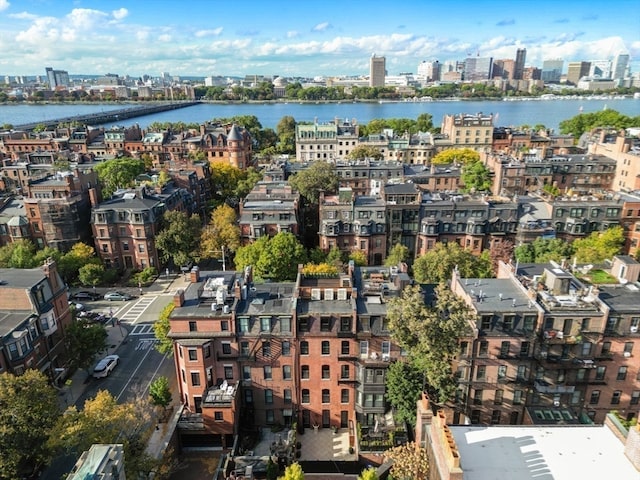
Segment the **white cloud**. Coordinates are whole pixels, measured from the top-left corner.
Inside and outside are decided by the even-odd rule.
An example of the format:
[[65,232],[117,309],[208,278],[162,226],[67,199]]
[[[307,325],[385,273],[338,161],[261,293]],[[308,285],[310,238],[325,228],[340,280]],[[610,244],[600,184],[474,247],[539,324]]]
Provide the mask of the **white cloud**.
[[294,38],[298,36],[299,36],[299,32],[292,30],[293,31],[288,31],[286,35],[287,38]]
[[164,42],[171,42],[172,40],[172,36],[169,34],[162,34],[158,36],[158,40]]
[[38,19],[37,15],[29,13],[25,11],[25,12],[16,13],[6,15],[10,18],[18,19],[23,20],[35,20],[37,17]]
[[126,8],[120,8],[120,9],[112,11],[112,15],[115,20],[121,20],[128,16],[129,12]]
[[325,31],[330,28],[331,28],[331,24],[328,22],[323,22],[316,25],[312,28],[312,31],[320,32]]
[[209,29],[196,31],[194,35],[198,38],[213,36],[219,36],[223,31],[223,27],[219,27],[214,29]]
[[91,30],[96,26],[100,26],[108,18],[108,14],[99,10],[87,9],[73,9],[66,17],[66,21],[69,22],[70,26],[76,29],[86,31]]
[[7,0],[0,0],[0,11],[7,10],[5,9],[9,8],[10,4]]

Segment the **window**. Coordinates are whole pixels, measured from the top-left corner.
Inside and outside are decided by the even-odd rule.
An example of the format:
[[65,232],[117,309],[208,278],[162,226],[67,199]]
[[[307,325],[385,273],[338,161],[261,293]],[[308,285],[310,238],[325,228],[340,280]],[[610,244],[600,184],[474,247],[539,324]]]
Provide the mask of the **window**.
[[229,329],[229,322],[226,320],[222,320],[221,323],[221,331],[228,331]]
[[514,319],[514,315],[505,315],[503,318],[503,330],[508,331],[509,331],[513,329]]
[[500,351],[500,356],[503,357],[507,357],[509,354],[510,346],[510,342],[508,341],[502,341]]
[[269,317],[261,317],[260,320],[260,331],[263,332],[269,332],[271,329],[271,318]]
[[523,400],[523,391],[521,390],[514,390],[513,397],[513,403],[514,405],[518,405],[522,404]]
[[310,393],[309,389],[303,389],[301,395],[301,402],[304,403],[310,403]]
[[271,380],[272,378],[272,367],[267,365],[263,367],[263,372],[265,381],[266,380]]
[[477,367],[476,376],[476,380],[481,380],[485,378],[486,374],[486,366],[484,365],[480,365]]
[[481,389],[477,389],[474,391],[474,395],[473,404],[476,405],[482,405],[483,390]]
[[214,420],[217,421],[223,421],[223,412],[219,411],[215,411],[214,414]]
[[616,379],[619,380],[625,380],[627,375],[627,367],[625,366],[620,366],[618,370],[617,377]]
[[301,378],[304,379],[309,379],[310,377],[310,373],[309,366],[307,365],[302,365],[301,368]]
[[322,403],[328,404],[329,402],[330,404],[330,390],[328,389],[322,389]]
[[265,420],[267,424],[273,424],[275,420],[274,413],[274,411],[272,410],[265,410]]
[[351,318],[349,317],[341,317],[340,324],[340,331],[343,332],[349,332],[351,329]]
[[242,373],[243,375],[243,380],[251,380],[251,367],[246,365],[242,367],[243,369]]
[[524,341],[521,343],[520,352],[520,356],[525,357],[529,355],[530,342]]
[[611,346],[611,342],[609,341],[605,341],[602,345],[601,354],[604,356],[606,356],[610,354]]
[[189,331],[192,332],[196,332],[197,330],[197,322],[195,321],[189,321]]
[[638,405],[638,404],[640,400],[640,390],[636,390],[631,393],[630,405]]
[[225,379],[233,379],[233,366],[229,365],[225,365],[224,368],[224,375]]
[[262,355],[265,357],[270,357],[271,355],[271,343],[267,341],[264,341],[262,344]]
[[468,347],[469,343],[467,341],[463,341],[461,342],[460,343],[460,353],[461,357],[466,357],[468,354]]
[[265,404],[272,404],[273,402],[273,390],[269,389],[266,389],[264,392],[264,400]]
[[364,357],[368,356],[368,341],[361,341],[360,344],[360,356]]
[[300,354],[303,355],[309,355],[309,345],[307,341],[302,341],[300,344]]
[[481,341],[479,344],[479,349],[478,354],[481,355],[487,355],[488,353],[488,342],[486,341]]
[[341,354],[344,355],[349,355],[350,351],[350,343],[347,339],[347,341],[342,341],[341,344]]
[[283,379],[287,380],[291,379],[291,366],[289,365],[284,365],[283,368]]
[[145,251],[145,247],[144,244],[138,244],[138,250],[139,252],[143,252]]
[[481,318],[481,330],[490,330],[491,328],[491,322],[493,317],[490,315],[483,315]]
[[384,341],[382,342],[381,343],[381,353],[383,357],[383,359],[387,358],[388,360],[390,353],[390,347],[391,345],[389,341]]
[[244,341],[240,343],[241,351],[242,352],[240,352],[243,357],[245,357],[249,355],[249,343],[245,341]]
[[605,379],[606,371],[606,367],[604,366],[599,366],[596,368],[595,379],[595,380],[600,381],[604,380]]
[[350,377],[350,369],[349,365],[342,365],[341,368],[341,379],[349,379]]
[[283,398],[284,404],[291,404],[292,402],[292,393],[291,389],[284,389],[283,392]]
[[499,365],[498,368],[497,375],[499,380],[505,379],[507,375],[507,366],[505,365]]
[[[204,358],[209,358],[211,355],[211,344],[206,344],[203,346]],[[229,347],[229,352],[227,353],[231,353],[230,351],[230,344],[226,343],[228,344],[223,344],[223,352],[224,354],[225,346],[226,345],[228,345]]]
[[501,413],[500,410],[494,410],[492,411],[491,422],[493,424],[499,424],[500,422]]
[[192,386],[200,386],[200,376],[199,372],[191,372],[191,382]]
[[341,403],[349,403],[349,390],[347,389],[341,389]]
[[626,353],[631,354],[633,349],[634,343],[635,342],[625,342],[623,352]]
[[327,332],[331,330],[331,318],[329,317],[321,317],[321,331],[323,332]]
[[287,332],[285,333],[291,332],[291,318],[289,317],[280,317],[279,321],[280,323],[280,331],[283,332]]
[[196,361],[197,359],[197,350],[195,349],[188,349],[188,359],[191,361]]
[[582,355],[585,356],[590,356],[592,348],[592,343],[588,342],[584,342],[582,345]]
[[308,318],[306,317],[301,317],[299,320],[299,329],[301,332],[305,332],[309,331],[309,325]]
[[620,400],[622,392],[623,391],[617,390],[615,391],[614,391],[612,395],[611,404],[612,404],[616,405],[620,403]]
[[330,353],[330,342],[328,341],[322,341],[321,346],[321,351],[322,355],[329,355]]
[[329,365],[322,365],[322,374],[321,372],[322,379],[329,379],[330,377],[330,369]]
[[290,342],[285,340],[286,341],[283,341],[281,345],[282,353],[283,356],[289,356],[290,354]]
[[500,389],[499,389],[495,391],[494,402],[495,405],[501,405],[503,402],[503,398],[504,390]]
[[239,329],[241,333],[244,333],[249,332],[249,318],[245,317],[240,317],[239,320]]
[[593,390],[591,393],[590,397],[589,404],[593,405],[597,405],[599,402],[600,395],[600,391],[598,390]]
[[[231,344],[226,342],[222,344],[222,353],[227,355],[231,354]],[[209,350],[210,352],[210,347],[211,346],[207,345],[205,351],[205,357],[207,357],[210,355]]]

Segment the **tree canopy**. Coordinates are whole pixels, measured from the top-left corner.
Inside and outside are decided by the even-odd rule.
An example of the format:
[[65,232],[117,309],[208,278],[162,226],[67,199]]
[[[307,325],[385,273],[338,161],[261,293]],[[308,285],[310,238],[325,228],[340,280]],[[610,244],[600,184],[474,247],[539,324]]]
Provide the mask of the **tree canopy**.
[[492,265],[489,252],[485,251],[479,256],[474,255],[471,251],[464,249],[456,242],[450,242],[446,244],[437,241],[434,248],[416,259],[413,266],[414,274],[416,281],[423,284],[428,283],[435,284],[444,283],[450,280],[452,275],[453,269],[457,266],[462,278],[492,278]]
[[156,235],[156,246],[161,254],[163,261],[171,261],[177,266],[186,265],[198,259],[200,250],[201,224],[201,220],[197,214],[193,214],[189,216],[184,212],[174,210],[165,212],[163,218],[163,227],[160,232]]
[[146,171],[146,168],[143,160],[124,157],[109,160],[99,163],[95,168],[102,186],[102,194],[104,198],[109,198],[118,188],[128,188],[134,186],[136,177]]
[[200,249],[200,254],[201,258],[219,258],[223,247],[230,252],[234,252],[240,247],[240,229],[238,225],[235,210],[226,204],[222,204],[214,209],[211,214],[209,224],[203,229],[201,238]]
[[544,239],[539,237],[532,242],[517,246],[514,251],[515,256],[518,262],[525,263],[545,263],[551,260],[558,262],[564,258],[570,258],[573,254],[573,248],[571,244],[559,239]]
[[398,243],[393,246],[385,259],[384,264],[386,266],[395,266],[402,262],[407,262],[410,258],[410,252],[409,248],[403,245]]
[[272,238],[265,236],[261,237],[255,242],[238,249],[235,258],[236,268],[240,270],[250,265],[253,267],[253,276],[258,279],[269,279],[275,281],[296,280],[298,265],[306,263],[306,252],[304,248],[293,234],[288,232],[280,232]]
[[606,259],[610,259],[615,255],[620,253],[625,241],[624,231],[622,226],[616,226],[600,232],[592,232],[588,237],[575,240],[572,245],[577,261],[583,263],[601,263]]
[[335,193],[338,188],[339,181],[335,170],[335,166],[327,162],[321,161],[314,161],[310,166],[305,169],[300,171],[289,178],[290,185],[296,190],[310,203],[317,204],[319,197],[319,192],[324,191],[327,193]]
[[479,160],[475,161],[469,161],[462,166],[461,180],[464,187],[463,192],[482,192],[489,191],[491,188],[493,183],[490,169],[483,163]]
[[640,116],[632,117],[622,114],[614,110],[609,109],[601,111],[588,113],[582,113],[569,119],[561,121],[559,124],[561,134],[569,134],[578,139],[584,133],[588,132],[597,127],[611,127],[619,130],[631,127],[640,127]]
[[[475,316],[463,300],[451,292],[445,285],[441,284],[436,289],[435,294],[436,298],[434,306],[427,306],[420,286],[416,285],[406,287],[401,296],[392,299],[388,304],[387,315],[392,336],[399,344],[408,351],[409,359],[415,367],[424,372],[427,389],[442,403],[451,398],[457,386],[457,380],[454,375],[451,362],[459,351],[459,339],[471,333],[470,323]],[[414,399],[414,391],[407,391],[407,395]]]
[[406,422],[415,427],[416,421],[416,403],[420,396],[424,386],[424,379],[423,372],[410,361],[396,361],[389,366],[385,383],[386,389],[386,396],[393,408],[396,421],[401,422]]
[[149,394],[152,404],[158,406],[162,407],[164,410],[171,403],[172,397],[171,391],[168,378],[164,376],[160,376],[154,380],[151,384],[149,388]]
[[480,161],[480,156],[477,151],[467,148],[461,149],[447,149],[440,152],[433,157],[432,162],[434,164],[454,164],[454,163],[463,165],[470,164],[474,162]]
[[28,368],[23,375],[17,376],[10,373],[0,374],[0,446],[0,479],[7,480],[29,476],[50,459],[50,453],[46,445],[53,433],[52,428],[60,415],[57,393],[49,384],[48,378],[38,370]]
[[175,304],[173,302],[165,306],[161,312],[157,321],[153,323],[153,328],[155,336],[158,341],[154,347],[163,355],[169,355],[173,353],[173,343],[172,339],[168,337],[170,330],[170,316],[175,308]]
[[86,370],[95,362],[97,354],[102,351],[106,350],[107,345],[106,340],[108,336],[104,325],[97,323],[89,324],[84,318],[79,318],[66,329],[65,342],[69,358],[70,369],[74,370],[78,368]]
[[378,147],[370,145],[360,145],[351,150],[347,156],[348,159],[355,160],[368,159],[381,160],[384,156]]

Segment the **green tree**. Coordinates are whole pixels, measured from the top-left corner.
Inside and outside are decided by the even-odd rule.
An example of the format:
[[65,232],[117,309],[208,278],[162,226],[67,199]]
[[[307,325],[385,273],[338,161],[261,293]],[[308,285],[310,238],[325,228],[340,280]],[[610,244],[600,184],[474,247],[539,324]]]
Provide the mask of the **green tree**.
[[569,134],[578,139],[582,134],[590,131],[597,127],[610,127],[618,130],[627,128],[640,126],[640,116],[630,117],[613,110],[609,109],[590,113],[582,113],[569,119],[560,122],[559,126],[561,134]]
[[145,172],[145,166],[142,160],[125,157],[123,158],[114,159],[99,163],[95,168],[102,186],[102,191],[103,197],[108,198],[119,188],[128,188],[134,186],[136,177]]
[[290,116],[284,116],[278,123],[276,129],[278,140],[277,148],[280,153],[285,154],[295,154],[296,150],[295,140],[296,134],[296,122],[294,117]]
[[448,149],[442,151],[433,157],[432,162],[434,164],[451,164],[455,163],[464,165],[472,163],[480,160],[480,156],[478,152],[468,148],[462,149]]
[[173,343],[172,339],[168,337],[170,330],[170,318],[171,314],[175,308],[175,303],[171,303],[166,306],[162,310],[157,321],[153,324],[153,328],[155,336],[158,341],[154,347],[163,355],[171,355],[173,352]]
[[286,467],[284,474],[281,478],[281,480],[304,480],[304,473],[299,463],[296,462]]
[[152,404],[161,407],[165,410],[167,406],[171,403],[172,397],[171,391],[168,378],[164,376],[160,376],[151,383],[149,389],[149,394]]
[[347,157],[348,159],[355,160],[367,159],[368,158],[376,160],[381,160],[384,156],[378,148],[374,146],[368,145],[360,145],[351,150]]
[[240,199],[244,198],[254,187],[257,183],[263,179],[263,175],[251,166],[243,172],[243,176],[239,179],[233,192],[234,196]]
[[210,221],[202,232],[200,246],[200,254],[201,258],[219,258],[223,247],[228,252],[235,252],[240,246],[240,229],[237,223],[236,213],[234,209],[224,203],[212,211]]
[[457,387],[457,380],[452,369],[452,361],[459,352],[459,341],[461,337],[471,334],[470,323],[473,323],[474,314],[462,299],[451,292],[444,283],[436,288],[436,301],[434,307],[429,307],[425,304],[424,295],[419,285],[406,287],[401,296],[393,299],[388,303],[387,316],[393,338],[408,351],[410,361],[419,369],[424,372],[427,389],[441,404],[451,398]]
[[163,216],[163,226],[160,232],[156,236],[156,246],[161,254],[162,260],[165,262],[171,261],[176,266],[186,265],[198,259],[199,255],[199,245],[201,234],[201,220],[197,214],[193,214],[189,216],[184,212],[176,210],[166,211]]
[[514,253],[518,262],[523,263],[545,263],[551,260],[555,261],[559,261],[565,258],[573,257],[574,251],[572,244],[566,242],[560,239],[548,239],[538,238],[531,243],[520,245],[514,249]]
[[394,480],[407,480],[426,479],[429,475],[429,464],[426,450],[414,441],[409,443],[392,448],[384,453],[385,461],[392,461],[391,473]]
[[358,480],[379,480],[376,469],[372,467],[369,467],[361,472],[359,476],[358,475]]
[[78,277],[80,268],[90,263],[99,264],[100,260],[95,254],[94,248],[82,242],[78,242],[72,246],[71,250],[65,254],[61,256],[57,262],[58,271],[63,278],[68,283],[72,282]]
[[408,261],[410,257],[410,253],[409,248],[397,242],[391,249],[384,262],[384,266],[397,266],[399,263]]
[[295,280],[298,272],[298,265],[306,263],[306,252],[304,248],[293,234],[288,232],[280,232],[267,242],[255,265],[254,275],[262,279],[270,279],[276,281]]
[[457,267],[462,278],[492,278],[492,273],[491,260],[487,252],[484,252],[479,256],[474,255],[471,251],[464,249],[456,242],[450,242],[446,244],[437,242],[434,248],[416,259],[413,266],[415,279],[420,283],[427,284],[434,284],[445,283],[451,279],[453,269]]
[[36,247],[31,241],[23,239],[15,242],[12,242],[0,248],[0,268],[32,268],[36,266],[33,260],[36,252]]
[[241,247],[237,249],[234,259],[234,263],[237,269],[241,270],[248,266],[252,266],[255,274],[255,266],[257,263],[269,240],[269,236],[262,236],[252,243]]
[[310,204],[317,204],[319,197],[319,192],[324,191],[328,193],[333,193],[337,191],[338,187],[338,177],[335,170],[335,166],[327,162],[321,161],[315,161],[307,168],[297,173],[290,177],[289,182],[293,188],[299,192]]
[[88,371],[95,361],[98,353],[106,350],[107,346],[106,341],[108,335],[104,326],[99,323],[89,324],[84,318],[79,318],[66,328],[65,343],[69,360],[69,366],[72,371],[78,368]]
[[492,177],[491,172],[488,167],[478,160],[479,161],[472,161],[468,162],[462,167],[461,180],[464,186],[463,192],[480,192],[489,191],[492,186]]
[[398,422],[406,422],[413,426],[416,424],[416,403],[420,397],[424,386],[424,376],[421,370],[412,363],[405,361],[395,361],[388,367],[385,385],[386,389],[385,394],[389,402],[394,409],[395,417]]
[[95,287],[96,285],[100,285],[103,281],[105,276],[105,269],[103,265],[94,263],[89,263],[79,268],[78,275],[79,280],[82,285],[90,286]]
[[620,226],[616,226],[608,229],[602,232],[592,232],[588,237],[576,240],[573,243],[574,252],[578,262],[585,263],[600,263],[607,259],[612,259],[612,257],[620,253],[625,242],[624,229]]
[[60,415],[56,391],[49,384],[48,378],[37,369],[27,369],[23,375],[17,376],[10,373],[0,374],[0,446],[0,478],[9,480],[23,478],[37,472],[39,467],[47,463],[51,455],[46,443],[52,434],[52,428]]

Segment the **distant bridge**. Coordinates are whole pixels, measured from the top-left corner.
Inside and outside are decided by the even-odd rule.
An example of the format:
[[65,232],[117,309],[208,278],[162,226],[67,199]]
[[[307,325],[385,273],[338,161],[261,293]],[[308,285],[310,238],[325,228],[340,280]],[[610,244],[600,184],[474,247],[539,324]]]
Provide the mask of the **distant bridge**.
[[86,114],[54,119],[46,120],[14,126],[13,129],[18,130],[31,131],[37,126],[56,127],[60,124],[76,122],[86,125],[98,125],[106,123],[113,123],[121,120],[143,116],[160,112],[178,109],[192,106],[201,102],[195,101],[185,101],[139,106],[126,108],[96,113]]

